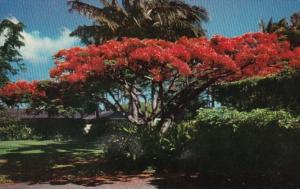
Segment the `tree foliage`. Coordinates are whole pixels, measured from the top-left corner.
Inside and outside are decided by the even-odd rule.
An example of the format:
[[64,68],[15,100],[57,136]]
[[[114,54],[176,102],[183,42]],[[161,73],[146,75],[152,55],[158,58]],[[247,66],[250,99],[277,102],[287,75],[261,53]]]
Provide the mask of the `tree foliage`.
[[[219,109],[200,109],[195,119],[179,126],[178,130],[184,132],[177,132],[182,138],[183,147],[178,147],[175,149],[182,149],[186,156],[181,155],[182,162],[175,164],[181,166],[188,166],[185,169],[199,170],[203,175],[216,175],[225,179],[231,178],[229,183],[223,182],[214,188],[222,188],[227,185],[230,188],[254,188],[264,182],[265,188],[275,188],[279,186],[283,188],[292,188],[298,185],[299,166],[300,154],[298,149],[300,132],[299,127],[300,121],[299,117],[292,116],[291,114],[282,110],[278,111],[272,111],[264,109],[256,109],[249,112],[242,112],[230,109],[223,108]],[[288,185],[285,177],[289,178]],[[173,141],[178,141],[178,138]]]
[[290,21],[285,18],[280,20],[277,22],[273,22],[273,21],[272,17],[266,25],[263,20],[262,22],[261,20],[260,27],[261,31],[267,33],[275,33],[281,35],[286,36],[287,40],[289,40],[291,44],[293,47],[297,47],[300,46],[300,12],[296,13],[295,13],[290,17]]
[[153,38],[169,40],[173,41],[182,36],[195,37],[203,36],[205,32],[201,25],[202,22],[208,20],[208,15],[206,10],[202,7],[196,6],[192,6],[180,0],[153,0],[149,1],[143,0],[122,0],[120,5],[117,0],[101,0],[102,7],[97,7],[78,0],[72,0],[68,2],[70,6],[70,11],[76,11],[88,17],[94,21],[94,24],[90,26],[83,25],[78,27],[71,35],[80,37],[85,44],[100,44],[111,39],[119,39],[123,37],[136,37],[141,39],[146,38]]
[[19,52],[20,47],[24,46],[24,43],[22,41],[23,36],[22,38],[21,32],[23,31],[24,25],[21,23],[15,23],[7,19],[3,19],[5,20],[0,21],[0,71],[0,86],[1,86],[10,80],[9,79],[8,75],[11,74],[16,74],[19,69],[23,68],[23,64],[20,62],[21,58],[21,56]]
[[[92,45],[83,48],[77,47],[59,51],[56,55],[56,66],[50,71],[50,75],[58,85],[64,82],[76,87],[75,93],[86,92],[86,86],[94,86],[92,91],[88,91],[89,94],[108,109],[122,113],[133,123],[139,125],[157,125],[162,126],[174,120],[181,112],[189,101],[195,99],[204,91],[213,84],[221,84],[225,82],[239,80],[254,76],[263,76],[278,73],[287,66],[295,68],[300,68],[300,48],[291,50],[288,42],[281,40],[276,34],[248,33],[239,37],[231,38],[216,36],[209,40],[205,38],[182,38],[175,42],[170,42],[162,40],[148,39],[141,40],[134,38],[125,38],[120,41],[113,40],[98,46]],[[14,87],[20,88],[20,93],[17,93],[17,97],[23,97],[39,95],[44,96],[44,90],[36,92],[30,90],[28,91],[19,86],[20,82],[8,84],[0,90],[0,96],[5,100],[20,101],[15,97],[17,89],[10,90]],[[121,103],[122,99],[127,104],[126,108]],[[155,123],[157,119],[161,120],[159,124]],[[31,83],[25,85],[35,85]]]
[[[300,72],[296,71],[287,70],[279,75],[265,78],[261,78],[249,79],[222,86],[217,86],[214,95],[217,101],[221,102],[223,105],[237,108],[241,110],[249,110],[257,108],[264,108],[279,109],[283,108],[293,112],[299,112],[300,102],[299,80]],[[262,21],[260,25],[262,31],[266,33],[275,33],[281,36],[290,42],[292,48],[296,48],[300,46],[300,13],[296,13],[291,16],[290,21],[287,19],[282,19],[274,23],[272,19],[266,24]]]
[[300,91],[299,86],[300,72],[292,70],[285,70],[285,71],[275,76],[264,78],[259,77],[231,83],[224,85],[215,87],[215,93],[214,93],[216,100],[222,103],[222,105],[229,107],[234,107],[240,110],[249,111],[256,108],[269,108],[274,110],[283,109],[296,113],[300,113]]

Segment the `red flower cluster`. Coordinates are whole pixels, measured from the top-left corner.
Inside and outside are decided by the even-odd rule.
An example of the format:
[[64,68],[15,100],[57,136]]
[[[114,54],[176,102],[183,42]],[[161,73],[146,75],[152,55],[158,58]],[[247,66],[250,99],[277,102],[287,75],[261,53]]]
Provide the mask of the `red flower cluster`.
[[85,48],[81,48],[77,47],[67,50],[62,50],[58,52],[55,56],[57,59],[55,63],[56,67],[51,70],[50,71],[50,77],[54,78],[59,76],[61,80],[66,80],[71,82],[75,82],[80,80],[83,81],[85,80],[88,73],[101,73],[104,69],[104,65],[103,61],[99,55],[100,52],[99,52],[97,47],[92,45]]
[[284,58],[287,58],[285,59],[290,60],[290,66],[296,68],[300,68],[300,47],[298,47],[293,50],[295,51],[288,51],[284,53],[283,54]]
[[280,40],[277,35],[273,34],[257,33],[249,33],[242,36],[231,38],[227,38],[219,36],[215,36],[209,41],[205,41],[202,39],[181,39],[180,42],[183,43],[191,48],[193,53],[192,57],[201,63],[197,64],[196,68],[199,74],[198,77],[216,77],[230,71],[232,72],[226,75],[227,77],[221,79],[226,80],[235,80],[257,75],[266,75],[279,72],[287,65],[296,67],[300,65],[299,60],[300,52],[297,50],[292,51],[288,42]]
[[45,96],[45,91],[42,91],[38,90],[38,82],[34,81],[32,82],[22,81],[18,81],[14,83],[9,83],[2,88],[0,90],[0,96],[3,97],[14,99],[19,100],[17,99],[22,99],[23,97],[27,95],[31,97],[41,97]]

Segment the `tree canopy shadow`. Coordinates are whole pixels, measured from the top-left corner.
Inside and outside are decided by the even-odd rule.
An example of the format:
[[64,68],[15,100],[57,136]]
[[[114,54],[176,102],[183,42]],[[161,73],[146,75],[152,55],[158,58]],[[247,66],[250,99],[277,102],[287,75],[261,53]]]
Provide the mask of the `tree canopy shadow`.
[[66,184],[70,183],[88,186],[95,186],[103,184],[109,184],[116,181],[124,181],[137,177],[144,178],[148,176],[147,174],[141,174],[142,170],[135,166],[130,165],[128,162],[111,162],[104,159],[101,153],[95,153],[94,149],[98,148],[84,142],[76,141],[70,141],[62,143],[43,145],[28,145],[15,149],[4,155],[0,156],[0,175],[5,175],[7,179],[11,180],[13,182],[26,182],[30,184],[42,183],[59,184]]

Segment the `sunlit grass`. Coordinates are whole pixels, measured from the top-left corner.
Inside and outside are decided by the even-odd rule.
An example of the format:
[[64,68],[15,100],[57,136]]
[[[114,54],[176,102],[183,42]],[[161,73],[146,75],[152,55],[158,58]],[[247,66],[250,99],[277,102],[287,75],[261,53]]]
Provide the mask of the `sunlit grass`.
[[[0,156],[3,155],[10,153],[12,153],[18,149],[30,146],[45,146],[51,144],[60,144],[63,142],[59,142],[51,140],[38,141],[36,140],[21,140],[17,141],[0,141]],[[26,150],[18,152],[21,153],[26,154],[35,153],[41,153],[44,151],[40,150]]]
[[[99,162],[103,156],[103,149],[101,146],[99,141],[87,141],[83,140],[73,141],[64,141],[46,140],[42,141],[36,140],[22,140],[18,141],[0,141],[0,184],[23,181],[44,179],[49,180],[59,178],[66,172],[71,175],[84,174],[94,174],[95,163]],[[48,175],[43,173],[50,172],[54,173]]]
[[[44,151],[49,149],[47,145],[62,145],[62,147],[57,149],[51,149],[58,153],[71,153],[75,155],[78,155],[86,153],[101,154],[103,153],[103,150],[99,148],[99,145],[98,145],[93,142],[66,142],[50,140],[39,141],[37,140],[21,140],[19,141],[1,141],[0,144],[0,156],[2,156],[8,154],[16,153],[23,154],[37,154],[46,152]],[[33,149],[29,149],[33,147],[35,148]]]

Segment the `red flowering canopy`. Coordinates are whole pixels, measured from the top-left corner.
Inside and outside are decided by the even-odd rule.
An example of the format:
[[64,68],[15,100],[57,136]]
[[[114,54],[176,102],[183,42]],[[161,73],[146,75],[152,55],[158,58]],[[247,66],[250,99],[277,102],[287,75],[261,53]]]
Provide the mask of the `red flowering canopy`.
[[[56,55],[56,67],[50,71],[50,76],[57,82],[68,82],[72,84],[89,85],[98,81],[98,88],[102,87],[99,81],[108,81],[118,85],[118,90],[109,87],[106,91],[112,98],[105,98],[99,97],[99,101],[109,108],[124,113],[129,120],[137,124],[150,124],[156,118],[163,120],[173,118],[188,101],[194,98],[213,84],[229,81],[239,80],[250,76],[263,76],[277,73],[286,67],[300,68],[300,48],[291,49],[290,44],[274,34],[256,33],[248,33],[239,37],[229,38],[216,36],[211,39],[201,38],[182,38],[175,42],[170,42],[162,40],[148,39],[141,40],[133,38],[125,38],[120,41],[113,40],[99,46],[91,45],[83,48],[77,47],[59,51]],[[0,90],[0,96],[12,96],[20,92],[11,87],[17,84],[9,84]],[[117,96],[127,97],[128,109],[124,109]],[[141,103],[150,104],[152,108],[146,108]],[[24,93],[37,94],[29,90],[23,90]],[[116,95],[120,90],[124,93]],[[92,94],[97,93],[93,90]]]
[[195,39],[182,38],[174,43],[161,40],[146,39],[144,40],[125,38],[120,41],[110,41],[102,45],[98,46],[93,45],[83,48],[76,47],[68,50],[61,50],[56,55],[56,67],[50,71],[51,77],[60,80],[66,80],[70,82],[84,81],[88,78],[106,76],[114,77],[113,75],[121,70],[128,69],[137,74],[141,74],[155,81],[162,81],[167,80],[177,75],[202,79],[214,78],[224,75],[220,81],[229,80],[236,80],[251,76],[262,75],[266,75],[279,72],[287,65],[298,67],[300,66],[300,47],[292,51],[288,42],[280,40],[275,34],[255,33],[250,33],[239,37],[231,38],[216,36],[209,40],[205,38],[193,38]]

